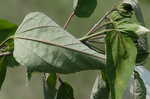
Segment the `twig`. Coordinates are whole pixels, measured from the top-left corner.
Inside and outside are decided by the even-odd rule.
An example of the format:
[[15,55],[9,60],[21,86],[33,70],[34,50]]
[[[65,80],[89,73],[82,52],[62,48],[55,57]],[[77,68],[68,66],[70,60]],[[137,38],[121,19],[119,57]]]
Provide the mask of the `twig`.
[[90,39],[93,40],[102,39],[106,37],[106,35],[102,35],[98,36],[97,36]]
[[97,25],[98,27],[100,23],[101,24],[105,18],[109,16],[112,12],[116,10],[117,9],[112,8],[114,9],[109,10],[111,11],[106,12],[104,16],[92,27],[86,35],[86,36],[92,34],[90,33],[94,33],[93,32],[97,27]]
[[93,40],[88,40],[88,42],[100,44],[104,44],[104,42],[100,41],[102,42],[94,40]]
[[8,56],[12,54],[11,52],[3,52],[5,53],[0,53],[0,57],[4,56]]
[[68,29],[67,28],[72,18],[75,16],[75,12],[73,11],[68,18],[64,26],[64,29]]
[[108,22],[106,23],[105,23],[102,25],[96,27],[92,32],[92,33],[98,31],[98,29],[100,29],[112,23],[113,22]]
[[47,81],[47,77],[45,73],[43,73],[42,77],[43,87],[44,95],[44,99],[50,99],[48,98],[49,96],[48,91],[47,87],[48,89]]
[[57,73],[57,77],[60,83],[63,84],[64,83],[60,76],[61,75]]
[[87,42],[84,43],[90,48],[99,53],[104,54],[106,53],[102,50],[91,44]]
[[100,36],[101,35],[105,35],[107,33],[105,32],[110,32],[116,30],[114,29],[110,29],[108,30],[104,30],[97,33],[92,34],[87,36],[85,36],[79,39],[81,41],[85,41],[93,37]]

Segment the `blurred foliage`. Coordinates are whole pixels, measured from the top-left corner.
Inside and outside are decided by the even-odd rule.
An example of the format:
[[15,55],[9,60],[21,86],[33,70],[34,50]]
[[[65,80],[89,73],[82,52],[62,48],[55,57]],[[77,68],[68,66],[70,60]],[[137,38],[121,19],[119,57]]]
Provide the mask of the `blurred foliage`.
[[[73,0],[0,0],[0,18],[9,20],[15,23],[20,24],[26,14],[30,12],[36,11],[40,11],[46,14],[50,17],[60,25],[61,25],[62,27],[66,20],[69,15],[73,10],[72,5],[73,7]],[[6,77],[6,80],[3,87],[1,92],[0,93],[0,99],[43,99],[42,84],[41,79],[40,81],[41,77],[39,74],[33,76],[33,78],[28,86],[25,86],[26,82],[25,76],[25,72],[23,67],[19,67],[15,69],[8,69],[8,73]],[[77,37],[81,37],[85,32],[87,32],[92,25],[97,22],[97,21],[105,12],[111,8],[114,3],[117,5],[116,1],[120,1],[118,0],[98,0],[98,5],[93,15],[89,18],[84,19],[75,17],[67,30]],[[68,75],[69,76],[63,76],[63,79],[69,80],[69,83],[71,83],[75,89],[75,98],[78,99],[89,99],[91,88],[92,90],[93,83],[96,77],[96,71],[89,71],[85,72]],[[150,28],[150,13],[148,13],[150,9],[149,7],[150,5],[150,0],[140,0],[141,7],[144,15],[145,21],[147,27]],[[147,61],[147,67],[149,67],[150,69],[150,61]],[[149,46],[150,44],[150,39],[149,40]],[[149,37],[150,38],[150,34]]]

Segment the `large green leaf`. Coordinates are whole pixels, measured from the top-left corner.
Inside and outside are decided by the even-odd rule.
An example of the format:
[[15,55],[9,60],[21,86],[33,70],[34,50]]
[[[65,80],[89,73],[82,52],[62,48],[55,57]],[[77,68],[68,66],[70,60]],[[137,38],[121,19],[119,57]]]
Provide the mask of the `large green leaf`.
[[74,2],[74,6],[73,4],[75,15],[79,17],[89,17],[94,11],[97,5],[97,0],[73,0]]
[[102,76],[102,74],[98,74],[98,75],[94,84],[90,98],[91,99],[109,99],[109,91],[108,86],[106,82]]
[[76,99],[74,98],[73,89],[70,84],[66,83],[67,82],[62,82],[58,90],[57,94],[57,98],[55,99]]
[[78,72],[84,70],[88,70],[101,69],[105,68],[105,65],[103,60],[105,56],[94,51],[90,49],[79,41],[74,37],[70,34],[58,26],[58,25],[45,15],[41,13],[36,12],[28,15],[26,17],[23,22],[19,27],[15,35],[15,41],[14,56],[19,63],[23,65],[28,67],[29,70],[37,72],[50,72],[69,73]]
[[5,59],[4,61],[5,57],[0,57],[0,90],[5,79],[7,68],[6,62]]
[[47,77],[43,79],[43,83],[44,93],[44,99],[55,99],[56,95],[57,89],[56,89],[57,77],[55,73],[53,73],[49,75],[44,75]]
[[118,32],[113,32],[109,34],[108,34],[106,39],[107,49],[107,61],[108,69],[106,69],[107,73],[108,73],[108,77],[111,90],[111,91],[115,91],[114,95],[116,96],[116,99],[121,99],[124,92],[127,86],[129,80],[134,69],[136,56],[136,48],[131,38],[130,38],[125,35]]
[[144,83],[142,79],[137,71],[135,71],[134,76],[134,84],[133,91],[133,95],[135,99],[146,99],[146,88]]
[[108,68],[106,69],[107,77],[109,85],[111,91],[111,95],[112,99],[120,99],[124,98],[122,97],[127,86],[132,73],[133,73],[135,65],[137,50],[135,45],[131,38],[124,34],[120,32],[111,32],[110,34],[109,32],[106,38],[107,54],[107,64]]
[[130,79],[132,73],[133,73],[136,62],[137,50],[136,46],[134,42],[134,39],[137,40],[137,34],[135,33],[136,29],[134,31],[134,28],[130,27],[127,30],[127,27],[123,25],[133,22],[132,21],[132,9],[130,5],[126,4],[123,4],[118,7],[118,11],[114,11],[110,17],[110,18],[113,22],[113,25],[107,27],[107,28],[116,29],[116,30],[112,32],[108,32],[106,38],[106,45],[107,63],[107,69],[105,70],[107,82],[108,82],[110,90],[110,93],[111,99],[122,99],[123,97],[124,92],[127,87],[129,79]]

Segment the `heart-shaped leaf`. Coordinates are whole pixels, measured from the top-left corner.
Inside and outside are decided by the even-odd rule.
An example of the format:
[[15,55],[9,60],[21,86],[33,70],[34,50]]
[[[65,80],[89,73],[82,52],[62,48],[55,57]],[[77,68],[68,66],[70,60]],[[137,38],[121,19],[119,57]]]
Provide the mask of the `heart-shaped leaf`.
[[29,70],[37,72],[45,72],[52,73],[50,72],[69,73],[78,72],[84,70],[88,70],[101,69],[105,68],[104,60],[105,56],[94,51],[90,49],[70,34],[57,25],[57,24],[45,15],[41,13],[36,12],[28,15],[26,17],[23,22],[19,27],[15,35],[15,41],[14,56],[19,63],[25,66],[27,66]]
[[74,6],[73,4],[74,11],[76,16],[81,17],[89,17],[94,11],[97,5],[97,0],[74,0]]

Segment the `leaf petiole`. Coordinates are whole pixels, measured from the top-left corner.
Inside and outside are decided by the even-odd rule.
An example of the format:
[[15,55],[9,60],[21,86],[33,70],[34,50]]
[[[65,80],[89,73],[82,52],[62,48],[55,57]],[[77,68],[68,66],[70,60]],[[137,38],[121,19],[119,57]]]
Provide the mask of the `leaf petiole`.
[[112,12],[116,10],[115,8],[111,9],[110,11],[106,12],[104,16],[101,18],[99,20],[89,31],[85,36],[89,35],[95,31],[95,28],[96,30],[98,26],[109,16]]
[[0,53],[0,57],[4,56],[8,56],[12,54],[11,52],[2,52],[4,53]]
[[6,43],[10,40],[13,39],[13,36],[11,36],[9,37],[0,44],[0,48]]
[[71,19],[75,16],[75,12],[73,11],[68,18],[64,26],[64,29],[67,29],[68,26],[71,21]]
[[104,30],[90,35],[85,36],[79,39],[81,41],[85,41],[89,39],[97,36],[104,35],[107,33],[105,32],[109,32],[116,31],[116,29],[107,29],[109,30]]

